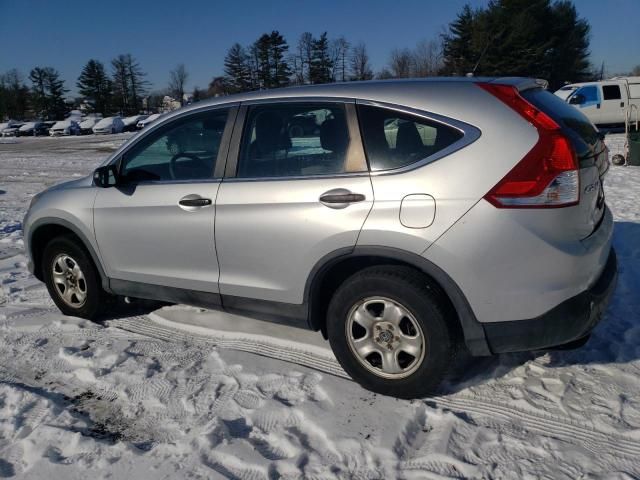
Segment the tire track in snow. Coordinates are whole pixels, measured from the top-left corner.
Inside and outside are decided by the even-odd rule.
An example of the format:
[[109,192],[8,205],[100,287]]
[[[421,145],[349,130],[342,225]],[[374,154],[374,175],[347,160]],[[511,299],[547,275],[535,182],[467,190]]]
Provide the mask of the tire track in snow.
[[[640,455],[640,441],[616,433],[599,431],[587,424],[569,419],[542,413],[494,401],[490,402],[472,398],[460,396],[461,397],[439,397],[427,400],[425,402],[450,411],[495,418],[499,418],[509,423],[518,425],[529,431],[577,445],[582,447],[596,454],[606,453],[617,456],[626,456],[636,458]],[[492,419],[487,426],[500,428],[499,423]]]
[[272,340],[268,337],[251,336],[241,333],[211,331],[212,335],[206,335],[190,332],[185,332],[177,328],[160,325],[149,317],[137,317],[109,321],[107,325],[119,328],[126,331],[172,342],[181,341],[193,343],[205,344],[222,348],[242,351],[297,364],[343,378],[350,378],[341,367],[335,358],[323,355],[316,351],[306,350],[277,342]]
[[[489,402],[476,398],[461,396],[431,397],[426,403],[453,412],[469,414],[487,427],[496,430],[507,430],[514,427],[523,429],[579,446],[597,454],[605,453],[619,457],[631,457],[636,458],[640,456],[640,441],[617,433],[600,431],[586,423],[493,401]],[[144,316],[110,321],[109,326],[171,342],[182,341],[189,343],[202,343],[221,348],[243,351],[297,364],[343,378],[350,379],[334,358],[322,354],[312,348],[307,351],[278,341],[267,336],[261,337],[226,331],[222,332],[211,329],[211,334],[207,335],[159,324],[153,317]],[[482,421],[482,416],[490,419]]]

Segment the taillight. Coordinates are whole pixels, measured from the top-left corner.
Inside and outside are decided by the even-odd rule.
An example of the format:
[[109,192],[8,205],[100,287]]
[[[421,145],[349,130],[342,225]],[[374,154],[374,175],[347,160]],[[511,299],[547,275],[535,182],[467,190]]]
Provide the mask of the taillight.
[[554,120],[531,104],[519,94],[518,90],[513,86],[488,83],[478,83],[478,86],[489,92],[507,105],[536,127],[539,135],[538,141],[519,163],[483,197],[498,208],[556,208],[576,205],[579,201],[579,168],[576,155],[570,142],[562,133],[560,127]]

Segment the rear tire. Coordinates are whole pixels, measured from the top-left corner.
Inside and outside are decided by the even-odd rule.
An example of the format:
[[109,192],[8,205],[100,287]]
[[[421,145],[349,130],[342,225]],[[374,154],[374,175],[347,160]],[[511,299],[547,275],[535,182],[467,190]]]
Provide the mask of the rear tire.
[[456,358],[457,343],[450,323],[451,319],[441,295],[430,286],[427,277],[410,268],[397,266],[368,267],[348,278],[337,290],[330,302],[327,318],[327,332],[332,349],[343,368],[352,378],[366,389],[386,395],[402,398],[415,398],[434,393]]
[[46,286],[52,299],[63,314],[94,320],[99,319],[113,302],[114,297],[110,295],[102,289],[100,277],[96,268],[91,258],[84,248],[71,236],[60,236],[50,241],[44,249],[42,261],[42,270]]

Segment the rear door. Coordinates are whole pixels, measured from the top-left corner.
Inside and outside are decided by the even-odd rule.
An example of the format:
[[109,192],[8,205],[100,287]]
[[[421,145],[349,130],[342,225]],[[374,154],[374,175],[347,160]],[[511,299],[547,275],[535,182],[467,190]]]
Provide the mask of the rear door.
[[215,237],[220,267],[220,290],[225,308],[241,308],[243,302],[250,297],[253,310],[258,308],[255,299],[296,304],[303,304],[306,281],[313,268],[323,257],[337,252],[346,253],[354,248],[360,231],[373,203],[373,192],[355,116],[354,102],[341,100],[297,100],[281,100],[244,105],[238,115],[227,165],[227,172],[219,190],[216,205]]
[[560,125],[565,135],[570,139],[578,157],[580,166],[580,202],[577,216],[574,225],[566,226],[575,228],[576,234],[583,238],[587,237],[598,227],[604,213],[605,206],[602,180],[608,169],[608,153],[601,136],[595,127],[579,110],[572,107],[564,102],[556,96],[539,88],[521,91],[524,98],[547,114]]
[[622,86],[618,83],[607,83],[601,85],[602,93],[602,100],[600,116],[600,124],[610,124],[623,123],[627,104],[627,98],[626,89],[621,88]]

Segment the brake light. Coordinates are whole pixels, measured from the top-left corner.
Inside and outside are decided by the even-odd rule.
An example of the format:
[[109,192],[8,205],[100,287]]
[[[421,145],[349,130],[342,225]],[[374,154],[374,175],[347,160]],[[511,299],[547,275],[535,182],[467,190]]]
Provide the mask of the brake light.
[[536,127],[539,135],[538,141],[519,163],[486,194],[484,198],[498,208],[557,208],[575,205],[579,202],[579,168],[576,155],[570,142],[562,132],[559,125],[546,114],[538,109],[521,96],[515,86],[486,83],[478,83],[478,86],[489,92],[507,105]]

